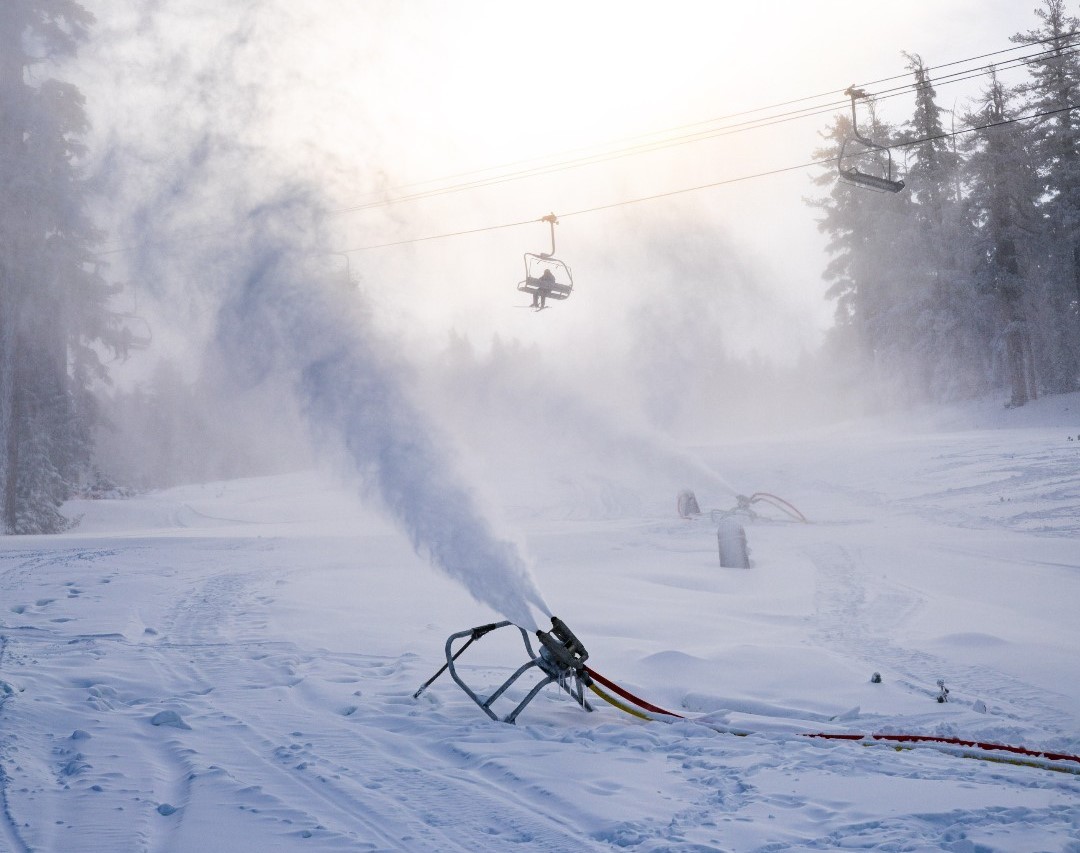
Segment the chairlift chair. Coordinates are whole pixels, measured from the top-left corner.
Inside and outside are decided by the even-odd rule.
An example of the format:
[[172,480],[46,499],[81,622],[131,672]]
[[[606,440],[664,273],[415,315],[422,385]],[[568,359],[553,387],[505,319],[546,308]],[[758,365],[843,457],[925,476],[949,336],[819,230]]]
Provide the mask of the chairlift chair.
[[148,349],[152,344],[153,336],[150,324],[143,316],[133,313],[119,313],[112,315],[111,321],[115,330],[112,344],[113,354],[113,360],[127,361],[132,351],[140,351]]
[[145,350],[152,344],[153,336],[149,322],[142,316],[135,314],[119,314],[120,333],[123,344],[126,349]]
[[[153,333],[149,321],[139,312],[137,291],[133,289],[130,309],[111,313],[111,323],[115,324],[116,336],[116,357],[126,360],[128,353],[132,350],[147,350],[153,342]],[[109,285],[109,294],[120,294],[125,288],[124,284]],[[100,262],[95,262],[93,272],[95,276],[99,275]]]
[[[856,100],[868,97],[866,92],[853,86],[844,92],[851,98],[851,111],[852,137],[844,138],[837,161],[838,176],[841,181],[858,187],[880,192],[897,193],[905,188],[904,180],[893,179],[893,165],[890,147],[874,142],[859,132],[856,110]],[[862,171],[853,162],[875,152],[884,152],[884,166],[880,174]],[[849,151],[849,145],[853,142],[857,143],[855,150]]]
[[554,257],[555,245],[554,226],[559,223],[554,214],[549,214],[540,220],[549,223],[551,236],[551,251],[547,253],[524,253],[525,279],[517,284],[518,291],[529,293],[532,297],[532,307],[539,311],[545,308],[547,299],[562,300],[568,298],[573,289],[573,277],[569,266],[564,262]]

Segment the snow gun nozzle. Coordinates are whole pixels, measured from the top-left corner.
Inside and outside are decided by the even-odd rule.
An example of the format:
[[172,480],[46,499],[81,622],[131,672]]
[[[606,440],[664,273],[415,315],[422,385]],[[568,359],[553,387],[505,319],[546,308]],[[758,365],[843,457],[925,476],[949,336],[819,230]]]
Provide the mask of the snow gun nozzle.
[[551,616],[552,626],[551,631],[545,632],[538,629],[535,634],[553,663],[563,670],[571,670],[579,674],[585,673],[585,662],[588,658],[588,653],[581,642],[559,618]]

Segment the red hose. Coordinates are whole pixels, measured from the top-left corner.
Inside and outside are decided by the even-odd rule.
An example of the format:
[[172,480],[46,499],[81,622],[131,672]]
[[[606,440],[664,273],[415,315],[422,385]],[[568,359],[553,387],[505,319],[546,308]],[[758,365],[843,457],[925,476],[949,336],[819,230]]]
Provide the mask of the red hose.
[[987,751],[1002,751],[1033,758],[1041,758],[1052,761],[1071,761],[1080,764],[1080,756],[1069,754],[1035,750],[1024,747],[960,739],[955,737],[944,737],[924,735],[884,734],[873,734],[868,736],[859,734],[840,734],[816,733],[804,735],[808,737],[841,740],[860,740],[869,739],[905,743],[926,743],[958,746],[981,749]]
[[586,670],[591,677],[598,682],[614,692],[618,695],[642,708],[651,712],[683,719],[682,715],[672,712],[666,710],[650,703],[643,699],[634,695],[602,676],[594,670],[586,668]]
[[[1071,754],[1032,749],[1024,747],[938,736],[902,734],[810,733],[803,733],[804,737],[851,741],[869,740],[902,743],[955,746],[992,752],[997,751],[1032,759],[1041,759],[1048,762],[1073,762],[1078,765],[1077,769],[1060,767],[1056,769],[1080,774],[1080,756]],[[586,672],[593,679],[624,699],[647,711],[680,719],[687,719],[681,715],[661,708],[633,694],[591,669],[586,668]]]
[[787,501],[777,496],[770,493],[760,492],[756,492],[749,498],[750,504],[760,500],[766,500],[776,506],[801,522],[807,523],[806,517],[795,507]]

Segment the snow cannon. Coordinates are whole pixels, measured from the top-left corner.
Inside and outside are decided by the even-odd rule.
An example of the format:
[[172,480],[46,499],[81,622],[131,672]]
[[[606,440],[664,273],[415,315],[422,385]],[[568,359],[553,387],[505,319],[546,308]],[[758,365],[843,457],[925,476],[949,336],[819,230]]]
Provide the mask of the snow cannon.
[[720,566],[727,568],[750,568],[749,554],[745,529],[738,521],[729,517],[721,520],[718,525],[717,533]]
[[580,641],[558,617],[551,616],[552,628],[546,632],[537,629],[536,635],[541,644],[540,655],[542,662],[539,666],[546,671],[559,677],[574,676],[580,678],[586,671],[584,664],[589,655]]
[[[456,684],[493,720],[514,724],[518,716],[545,686],[554,683],[587,712],[593,710],[584,696],[584,689],[591,684],[589,673],[585,666],[588,654],[582,643],[558,617],[551,617],[552,627],[549,631],[536,630],[535,635],[539,643],[538,651],[534,649],[530,635],[526,630],[508,621],[488,624],[452,634],[445,643],[446,663],[412,695],[417,698],[444,672],[448,671]],[[516,628],[520,634],[528,659],[485,698],[464,681],[457,661],[472,644],[488,634],[506,627]],[[508,693],[520,679],[533,669],[537,670],[538,679],[506,716],[502,716],[493,709],[494,704],[505,697],[511,703]],[[457,646],[462,639],[466,642]]]
[[701,515],[701,511],[695,493],[689,489],[683,489],[677,496],[677,510],[680,517],[686,519],[692,518]]

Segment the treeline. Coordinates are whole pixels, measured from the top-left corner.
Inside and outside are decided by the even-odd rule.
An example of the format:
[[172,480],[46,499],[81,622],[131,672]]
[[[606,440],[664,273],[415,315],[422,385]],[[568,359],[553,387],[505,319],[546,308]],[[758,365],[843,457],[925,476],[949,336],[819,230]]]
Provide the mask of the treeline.
[[0,208],[0,531],[7,533],[46,533],[63,529],[67,523],[58,508],[90,468],[95,404],[90,388],[106,378],[100,353],[122,346],[122,326],[106,309],[112,290],[99,273],[90,250],[99,237],[84,211],[85,185],[78,175],[84,150],[80,141],[87,128],[83,97],[75,86],[47,77],[49,64],[73,54],[93,19],[78,3],[65,0],[3,0],[0,4]]
[[[1080,389],[1080,20],[1069,14],[1064,0],[1043,0],[1034,29],[1012,36],[1028,72],[1024,83],[1007,87],[991,67],[979,98],[951,119],[940,106],[929,72],[919,56],[907,54],[916,96],[913,116],[902,125],[889,125],[875,112],[873,98],[858,101],[859,133],[889,147],[907,188],[898,194],[876,193],[838,180],[835,168],[816,180],[829,194],[812,200],[832,258],[825,272],[837,319],[828,341],[832,356],[851,366],[851,381],[873,389],[896,405],[960,400],[1005,390],[1010,405],[1020,406],[1042,394],[1064,393]],[[836,160],[844,140],[854,138],[850,115],[839,115],[823,135],[825,142],[815,158]],[[854,143],[844,152],[862,154],[851,161],[862,171],[884,174],[887,154]]]

